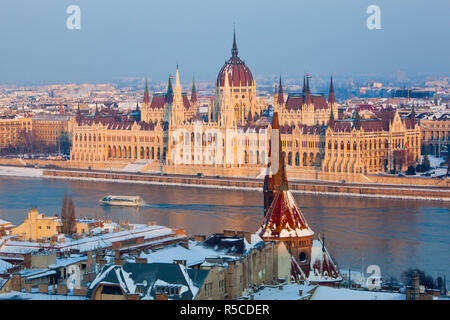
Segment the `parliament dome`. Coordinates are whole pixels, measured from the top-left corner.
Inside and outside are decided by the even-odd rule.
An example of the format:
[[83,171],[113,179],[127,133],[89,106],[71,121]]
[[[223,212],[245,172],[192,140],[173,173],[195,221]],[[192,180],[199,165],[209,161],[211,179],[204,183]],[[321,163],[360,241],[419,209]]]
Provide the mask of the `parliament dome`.
[[225,76],[226,72],[228,75],[229,87],[236,87],[253,86],[254,82],[252,74],[250,70],[246,65],[238,56],[238,51],[236,43],[236,38],[234,33],[233,40],[232,55],[230,59],[226,61],[224,65],[219,72],[217,79],[216,85],[222,87],[224,86]]

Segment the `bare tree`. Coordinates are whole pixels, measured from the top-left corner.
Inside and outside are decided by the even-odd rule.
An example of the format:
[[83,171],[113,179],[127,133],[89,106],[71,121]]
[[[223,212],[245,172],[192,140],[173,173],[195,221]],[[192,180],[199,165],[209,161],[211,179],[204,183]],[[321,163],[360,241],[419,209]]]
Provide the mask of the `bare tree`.
[[68,234],[72,235],[72,234],[76,233],[76,225],[75,210],[75,206],[73,201],[72,198],[69,198],[68,207],[68,224],[67,222],[68,230]]
[[74,203],[71,197],[69,197],[65,194],[63,198],[61,213],[62,227],[61,232],[68,235],[72,235],[72,234],[76,233],[76,226],[75,207]]

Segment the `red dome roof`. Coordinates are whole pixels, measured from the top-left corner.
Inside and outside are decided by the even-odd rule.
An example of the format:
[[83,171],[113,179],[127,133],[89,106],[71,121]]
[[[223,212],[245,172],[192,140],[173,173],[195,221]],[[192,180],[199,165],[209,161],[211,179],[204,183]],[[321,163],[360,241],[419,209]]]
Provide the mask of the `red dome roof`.
[[224,86],[225,74],[227,70],[228,73],[228,80],[230,86],[249,86],[254,85],[253,77],[251,72],[244,62],[238,57],[238,53],[235,36],[234,34],[232,53],[232,56],[225,64],[221,69],[218,75],[216,85],[219,86]]

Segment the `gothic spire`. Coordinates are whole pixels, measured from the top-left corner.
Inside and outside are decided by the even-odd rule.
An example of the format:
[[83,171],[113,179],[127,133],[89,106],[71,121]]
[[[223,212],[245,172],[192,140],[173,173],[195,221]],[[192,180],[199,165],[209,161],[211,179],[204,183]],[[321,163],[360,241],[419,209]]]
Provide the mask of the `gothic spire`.
[[334,92],[333,79],[331,74],[330,87],[329,92],[328,101],[330,104],[334,104],[335,102],[335,96]]
[[175,86],[174,90],[176,94],[177,93],[179,92],[181,95],[181,88],[180,77],[179,72],[178,65],[177,63],[176,73]]
[[235,29],[234,27],[233,38],[232,55],[232,57],[237,57],[238,55],[238,51],[236,41]]
[[333,104],[331,104],[330,113],[329,126],[334,127],[334,123],[335,119],[334,120]]
[[173,102],[173,94],[172,81],[172,77],[173,76],[169,75],[168,83],[168,87],[166,95],[166,102],[171,103]]
[[302,93],[304,94],[306,91],[306,77],[304,74],[303,82]]
[[193,76],[193,81],[191,93],[191,101],[192,103],[196,103],[197,101],[197,93],[196,91],[195,80]]
[[282,85],[281,80],[281,76],[280,74],[279,83],[277,99],[277,103],[280,105],[283,105],[284,103],[284,98]]
[[144,97],[143,102],[144,104],[148,104],[150,103],[149,92],[147,83],[147,79],[146,77],[145,84]]

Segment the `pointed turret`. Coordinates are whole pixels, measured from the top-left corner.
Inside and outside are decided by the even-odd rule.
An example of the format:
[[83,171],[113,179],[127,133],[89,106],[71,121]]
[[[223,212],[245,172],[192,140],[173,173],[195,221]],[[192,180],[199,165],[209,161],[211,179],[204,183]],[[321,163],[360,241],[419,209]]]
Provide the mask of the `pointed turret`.
[[195,83],[195,79],[193,77],[193,81],[191,93],[191,103],[196,103],[197,101],[197,95]]
[[334,104],[335,102],[335,96],[333,82],[332,74],[331,76],[329,92],[328,100],[329,104]]
[[277,99],[277,104],[281,106],[282,105],[284,104],[284,98],[282,85],[281,80],[281,76],[280,74],[279,83]]
[[148,88],[147,79],[145,81],[145,87],[144,94],[143,103],[149,105],[150,103],[149,92]]
[[169,75],[168,83],[168,87],[165,100],[166,103],[172,103],[173,101],[173,96],[174,94],[172,86],[172,77],[173,76]]
[[232,52],[232,57],[238,57],[238,51],[236,41],[235,29],[234,28],[233,37],[233,44],[231,54]]
[[302,93],[305,94],[306,90],[306,77],[304,74],[303,82]]
[[178,66],[177,64],[176,75],[174,91],[174,95],[179,95],[181,96],[182,89],[181,87],[179,71]]
[[335,119],[334,120],[333,104],[331,104],[330,112],[329,125],[332,129],[334,127]]

